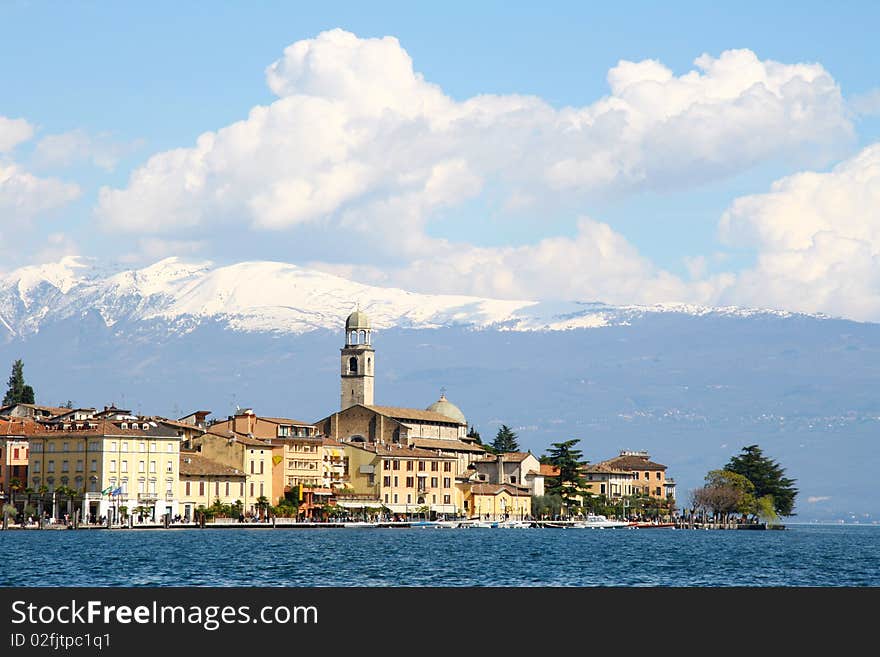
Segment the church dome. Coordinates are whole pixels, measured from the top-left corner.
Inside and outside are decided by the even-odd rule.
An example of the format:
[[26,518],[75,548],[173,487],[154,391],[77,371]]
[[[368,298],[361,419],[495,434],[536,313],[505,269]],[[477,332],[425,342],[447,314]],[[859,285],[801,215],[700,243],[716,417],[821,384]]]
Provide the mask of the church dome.
[[426,410],[446,416],[461,424],[466,424],[466,420],[464,415],[460,409],[454,404],[447,400],[445,394],[441,394],[439,400],[430,405]]
[[366,314],[358,309],[349,315],[346,321],[346,331],[359,330],[365,329],[370,330],[371,328],[370,322]]

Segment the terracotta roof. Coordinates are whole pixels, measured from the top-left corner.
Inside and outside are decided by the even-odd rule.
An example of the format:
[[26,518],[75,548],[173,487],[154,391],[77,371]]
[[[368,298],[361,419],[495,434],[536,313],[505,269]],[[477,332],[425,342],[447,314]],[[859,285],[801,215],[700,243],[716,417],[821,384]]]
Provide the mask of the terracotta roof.
[[268,439],[259,439],[237,432],[216,428],[212,426],[202,435],[210,435],[228,439],[232,436],[238,442],[244,445],[267,448],[271,448],[272,446]]
[[41,424],[36,422],[30,418],[0,418],[0,435],[13,436],[18,436],[31,435],[45,432],[45,427]]
[[619,470],[635,471],[646,470],[666,470],[667,466],[657,463],[651,461],[646,457],[630,455],[622,455],[602,462],[600,463]]
[[[500,455],[502,458],[502,462],[521,462],[532,454],[529,452],[508,452]],[[480,462],[497,462],[498,455],[491,453],[480,459]]]
[[344,447],[345,444],[335,439],[327,437],[322,437],[321,440],[323,446],[336,447]]
[[419,420],[437,423],[457,425],[465,425],[449,417],[435,412],[425,410],[399,407],[364,405],[367,408],[383,415],[402,420]]
[[355,442],[345,444],[346,446],[355,447],[370,452],[375,453],[380,456],[391,456],[399,458],[418,458],[447,459],[452,460],[456,457],[440,455],[433,451],[422,449],[375,443],[363,443]]
[[545,464],[541,463],[539,473],[542,475],[552,477],[558,476],[559,472],[557,467],[549,464]]
[[597,464],[591,464],[581,468],[582,472],[587,473],[617,474],[626,475],[630,473],[631,471],[623,469],[619,467],[613,467],[606,462],[601,462]]
[[485,450],[481,447],[472,445],[459,440],[430,439],[426,438],[410,438],[410,442],[418,448],[436,449],[452,451],[459,451],[485,453]]
[[[178,438],[176,434],[169,434],[164,432],[158,427],[151,427],[147,430],[127,428],[121,428],[120,423],[108,420],[93,419],[75,421],[71,420],[70,425],[82,424],[84,428],[80,429],[72,428],[68,430],[43,428],[37,433],[32,435],[36,438],[51,438],[61,436],[121,436]],[[64,426],[60,423],[54,423],[49,426]],[[90,425],[89,429],[84,427]]]
[[260,439],[273,445],[283,445],[295,442],[305,442],[319,444],[322,442],[322,438],[318,436],[305,437],[301,436],[288,436],[284,437],[278,437],[267,439]]
[[523,488],[510,484],[505,484],[480,483],[471,485],[470,489],[473,494],[486,495],[496,495],[505,492],[512,495],[519,496],[530,496],[530,492],[527,488]]
[[185,423],[158,416],[146,416],[146,419],[170,426],[191,430],[205,431],[205,429],[197,425]]
[[294,419],[289,418],[267,417],[261,416],[257,416],[257,419],[263,420],[278,424],[293,425],[307,427],[313,427],[314,425],[310,423]]
[[231,476],[244,477],[246,476],[244,472],[235,468],[225,465],[194,452],[180,452],[180,475],[199,476],[199,475],[212,476]]

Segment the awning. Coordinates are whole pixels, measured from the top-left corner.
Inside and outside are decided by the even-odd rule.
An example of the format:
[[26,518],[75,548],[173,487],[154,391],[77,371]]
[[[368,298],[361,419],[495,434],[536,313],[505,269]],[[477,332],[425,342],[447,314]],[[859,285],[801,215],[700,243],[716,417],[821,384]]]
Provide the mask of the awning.
[[382,507],[382,503],[378,500],[360,500],[356,501],[346,500],[338,501],[336,505],[345,508],[350,509],[373,508],[378,508]]

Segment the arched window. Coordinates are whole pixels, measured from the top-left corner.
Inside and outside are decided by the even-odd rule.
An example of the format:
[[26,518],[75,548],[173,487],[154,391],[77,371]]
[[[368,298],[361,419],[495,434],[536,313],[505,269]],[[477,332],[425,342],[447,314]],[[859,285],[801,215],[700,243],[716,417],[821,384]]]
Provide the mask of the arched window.
[[358,366],[357,357],[352,356],[349,360],[349,371],[356,374],[358,371]]

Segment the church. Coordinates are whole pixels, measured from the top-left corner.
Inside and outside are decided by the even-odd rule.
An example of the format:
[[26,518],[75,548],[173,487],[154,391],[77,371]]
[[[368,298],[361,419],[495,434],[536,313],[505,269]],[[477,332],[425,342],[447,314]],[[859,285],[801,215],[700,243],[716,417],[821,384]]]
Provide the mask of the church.
[[345,344],[340,351],[340,410],[316,422],[315,426],[320,434],[344,443],[354,444],[359,443],[430,450],[448,456],[454,456],[458,461],[458,472],[464,472],[472,461],[485,454],[485,450],[467,438],[467,423],[463,412],[442,393],[439,399],[424,409],[377,405],[374,400],[376,361],[375,351],[372,345],[372,327],[368,316],[358,309],[349,315],[345,324]]

